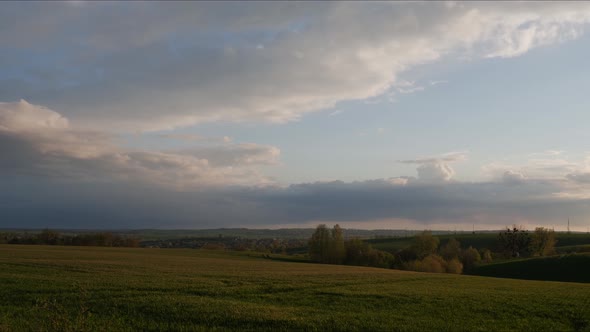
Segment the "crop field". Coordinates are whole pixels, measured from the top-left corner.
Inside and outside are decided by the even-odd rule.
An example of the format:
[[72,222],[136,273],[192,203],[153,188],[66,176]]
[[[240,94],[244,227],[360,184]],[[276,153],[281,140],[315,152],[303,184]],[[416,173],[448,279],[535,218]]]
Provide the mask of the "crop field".
[[71,331],[248,330],[303,330],[474,331],[499,330],[536,331],[590,331],[590,284],[503,279],[445,274],[431,274],[371,268],[290,262],[266,258],[255,253],[172,249],[111,248],[1,245],[0,250],[0,331]]
[[[487,232],[485,233],[468,234],[463,233],[455,234],[440,234],[436,235],[440,240],[440,244],[444,245],[449,239],[454,238],[460,242],[462,247],[466,248],[470,246],[480,249],[489,249],[493,251],[498,247],[498,233],[494,232]],[[578,249],[584,250],[584,246],[590,245],[590,234],[584,233],[569,233],[557,232],[556,235],[557,244],[556,244],[558,252],[570,250],[571,251]],[[382,238],[367,240],[374,248],[394,253],[399,250],[409,247],[412,243],[413,237],[393,237],[391,238]]]
[[590,253],[590,245],[574,245],[570,246],[566,246],[556,247],[557,252],[562,254],[567,253]]
[[513,260],[488,264],[477,267],[469,273],[475,275],[495,277],[524,279],[537,280],[548,280],[590,283],[590,253],[572,254]]

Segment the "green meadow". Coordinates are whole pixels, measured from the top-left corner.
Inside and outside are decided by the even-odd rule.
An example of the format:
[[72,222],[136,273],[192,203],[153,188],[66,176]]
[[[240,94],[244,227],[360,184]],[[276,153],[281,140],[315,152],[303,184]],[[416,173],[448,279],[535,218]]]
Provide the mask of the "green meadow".
[[324,265],[285,261],[283,257],[267,257],[256,253],[173,249],[114,248],[0,245],[0,331],[122,331],[267,330],[312,330],[465,331],[590,331],[590,284],[506,279],[448,274],[433,274],[349,266]]
[[[463,248],[471,246],[478,249],[488,249],[495,251],[498,246],[498,232],[484,232],[472,234],[470,233],[448,234],[435,234],[440,240],[441,247],[452,238],[458,240]],[[590,234],[586,233],[574,233],[556,232],[556,250],[559,252],[590,251]],[[399,250],[409,247],[413,241],[413,237],[382,237],[384,238],[371,239],[367,240],[374,248],[394,253]]]
[[469,273],[475,275],[495,277],[524,279],[537,280],[546,280],[590,283],[590,253],[585,253],[581,254],[572,254],[511,260],[477,266]]

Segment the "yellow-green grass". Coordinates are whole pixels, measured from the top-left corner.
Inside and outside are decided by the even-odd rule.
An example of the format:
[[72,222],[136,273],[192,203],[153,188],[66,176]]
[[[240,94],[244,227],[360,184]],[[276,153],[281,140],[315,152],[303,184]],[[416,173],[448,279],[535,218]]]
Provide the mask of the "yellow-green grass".
[[198,250],[29,246],[1,245],[0,253],[0,331],[57,330],[147,331],[152,330],[294,330],[481,331],[485,330],[546,331],[590,330],[590,284],[514,280],[443,274],[431,274],[360,267],[325,265],[281,261],[264,258],[256,254]]

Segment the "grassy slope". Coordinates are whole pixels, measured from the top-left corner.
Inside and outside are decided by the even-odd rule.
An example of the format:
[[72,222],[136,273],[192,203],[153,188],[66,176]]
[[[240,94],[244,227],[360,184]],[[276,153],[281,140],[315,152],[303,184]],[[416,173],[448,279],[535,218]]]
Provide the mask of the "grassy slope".
[[590,283],[590,254],[571,254],[569,255],[555,256],[513,260],[479,266],[470,272],[474,275],[509,278],[525,279],[532,280],[548,280]]
[[559,254],[574,253],[590,253],[590,245],[586,244],[582,245],[561,246],[556,247],[556,249]]
[[[565,283],[515,280],[441,274],[428,274],[380,269],[274,261],[241,253],[208,252],[199,250],[93,248],[26,246],[0,246],[0,331],[40,330],[53,328],[64,330],[77,324],[78,329],[113,331],[122,330],[300,329],[309,330],[398,330],[405,331],[444,330],[461,331],[496,330],[550,330],[555,331],[590,330],[590,285]],[[91,308],[90,315],[83,313],[85,307]]]
[[[440,240],[441,245],[444,245],[450,238],[454,238],[458,240],[463,248],[471,246],[475,248],[481,249],[485,248],[494,251],[497,249],[498,241],[498,233],[486,233],[466,234],[464,233],[455,235],[451,234],[436,235]],[[590,245],[590,234],[582,233],[556,233],[557,245],[558,252],[562,248],[572,250],[581,246]],[[394,253],[399,250],[412,245],[413,237],[400,237],[398,238],[383,238],[367,240],[370,243],[377,249],[388,251]]]

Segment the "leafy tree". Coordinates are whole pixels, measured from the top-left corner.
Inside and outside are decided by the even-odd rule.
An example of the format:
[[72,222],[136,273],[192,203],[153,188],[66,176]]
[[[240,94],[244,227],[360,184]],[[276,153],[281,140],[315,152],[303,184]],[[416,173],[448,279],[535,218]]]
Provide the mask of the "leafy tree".
[[482,256],[482,260],[487,263],[489,263],[493,260],[491,251],[488,249],[484,249],[481,256]]
[[461,254],[461,247],[460,242],[453,238],[452,238],[440,249],[440,253],[443,258],[448,261],[459,258]]
[[344,264],[362,266],[368,266],[386,268],[392,268],[395,260],[395,256],[387,252],[375,249],[369,244],[357,238],[345,241],[345,246],[346,254]]
[[469,270],[475,266],[480,260],[481,262],[481,257],[477,249],[474,248],[470,246],[470,247],[464,250],[461,255],[461,260],[463,264],[463,266],[465,270]]
[[374,249],[369,246],[368,257],[368,266],[386,268],[390,268],[393,266],[395,259],[394,255],[384,251]]
[[342,264],[346,255],[342,230],[339,225],[335,225],[331,232],[324,223],[317,226],[309,242],[309,255],[311,260],[315,262],[333,264]]
[[351,265],[368,266],[368,253],[371,249],[370,245],[363,241],[357,238],[356,238],[345,241],[345,250],[346,254],[345,259],[345,263]]
[[439,244],[439,240],[436,236],[435,238],[430,231],[424,231],[414,237],[414,242],[411,249],[415,254],[418,259],[421,259],[431,254],[435,254],[438,248]]
[[409,247],[399,250],[395,255],[395,268],[400,269],[405,269],[405,264],[407,263],[418,259],[415,252],[412,248],[413,247]]
[[530,251],[533,256],[546,256],[550,255],[555,254],[555,245],[557,241],[555,237],[554,231],[546,228],[541,227],[537,227],[532,234],[530,244]]
[[39,244],[56,245],[59,243],[60,237],[60,233],[48,229],[44,229],[42,232],[37,235],[38,242]]
[[343,232],[340,226],[337,223],[333,228],[331,232],[330,246],[329,255],[329,262],[333,264],[343,264],[346,256],[346,251],[344,241]]
[[529,247],[531,239],[527,231],[521,227],[515,225],[511,228],[508,228],[504,231],[500,233],[498,238],[499,242],[500,250],[505,253],[506,256],[513,257],[519,257],[528,254]]
[[328,229],[325,224],[322,224],[317,226],[309,242],[309,255],[311,260],[315,262],[323,263],[327,263],[327,259],[329,251],[330,239],[330,233]]

